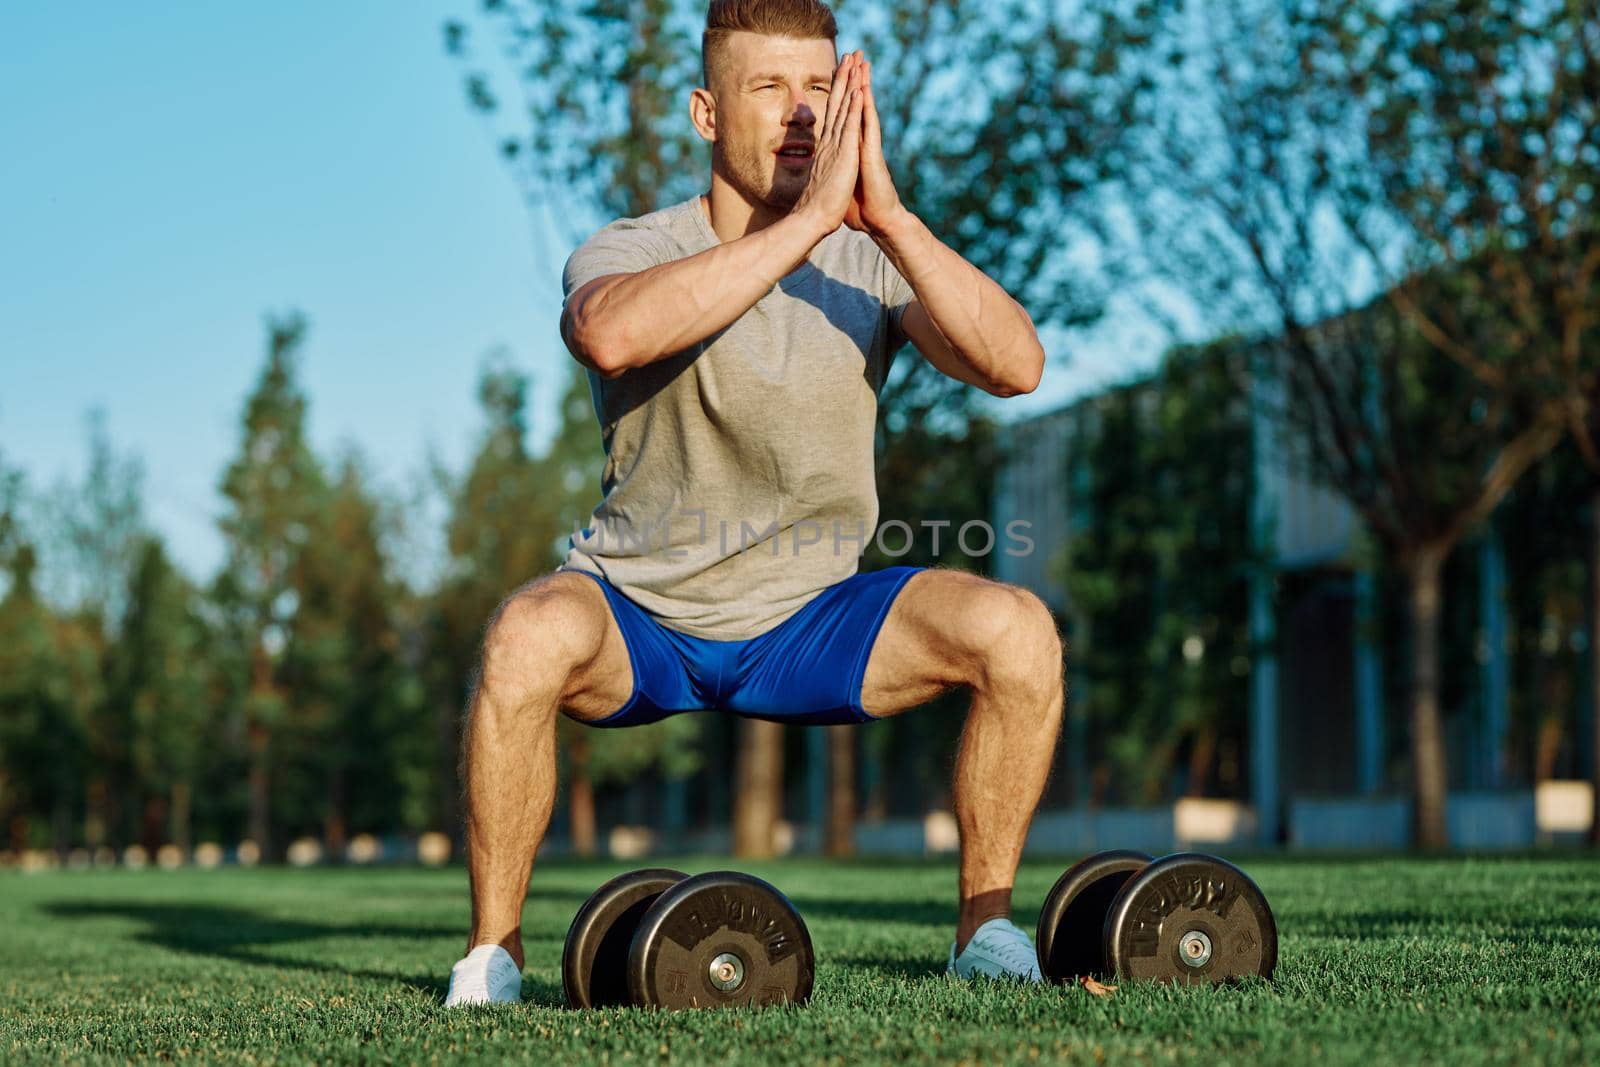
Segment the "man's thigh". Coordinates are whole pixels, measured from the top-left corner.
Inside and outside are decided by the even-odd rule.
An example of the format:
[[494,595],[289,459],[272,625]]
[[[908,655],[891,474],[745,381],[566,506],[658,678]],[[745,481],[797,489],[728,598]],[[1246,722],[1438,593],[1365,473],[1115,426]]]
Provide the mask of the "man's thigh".
[[892,716],[926,703],[953,686],[976,684],[987,669],[990,657],[1004,654],[1005,634],[1013,629],[1017,613],[1025,611],[1032,596],[1019,588],[966,572],[942,569],[920,571],[904,586],[886,618],[869,656],[860,699],[864,710],[876,717]]

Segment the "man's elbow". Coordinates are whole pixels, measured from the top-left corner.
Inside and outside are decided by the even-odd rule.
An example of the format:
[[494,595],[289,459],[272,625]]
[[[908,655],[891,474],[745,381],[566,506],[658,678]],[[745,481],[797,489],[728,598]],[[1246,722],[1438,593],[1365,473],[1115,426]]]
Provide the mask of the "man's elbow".
[[1010,364],[1004,377],[993,382],[987,391],[998,398],[1008,398],[1032,393],[1037,389],[1042,379],[1045,357],[1042,349],[1035,345],[1032,350]]
[[592,351],[588,357],[587,364],[605,379],[614,379],[619,377],[629,369],[630,365],[622,355],[614,349],[599,348]]
[[623,374],[631,365],[624,347],[618,339],[589,325],[575,322],[567,332],[569,350],[581,364],[608,379],[614,379]]

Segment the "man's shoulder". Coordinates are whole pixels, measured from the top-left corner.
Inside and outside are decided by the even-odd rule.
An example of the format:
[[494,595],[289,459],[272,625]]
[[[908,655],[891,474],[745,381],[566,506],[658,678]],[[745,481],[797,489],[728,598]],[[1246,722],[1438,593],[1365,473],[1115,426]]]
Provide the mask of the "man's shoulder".
[[692,200],[637,216],[617,219],[590,235],[569,256],[563,275],[564,292],[569,296],[584,284],[600,276],[616,273],[634,273],[694,254],[706,246],[704,235],[697,232],[696,221],[690,210],[696,206]]
[[636,216],[626,216],[614,220],[599,229],[591,238],[607,234],[624,233],[630,231],[647,231],[662,234],[682,240],[690,240],[697,235],[698,228],[692,211],[698,210],[697,197],[682,202],[670,205]]

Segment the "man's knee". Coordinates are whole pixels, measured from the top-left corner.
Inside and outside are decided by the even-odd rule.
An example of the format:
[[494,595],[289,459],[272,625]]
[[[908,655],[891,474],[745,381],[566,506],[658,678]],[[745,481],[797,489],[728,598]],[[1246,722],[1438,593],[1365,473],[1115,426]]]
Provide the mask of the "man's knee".
[[497,608],[486,627],[483,645],[480,685],[516,688],[520,690],[550,689],[553,696],[560,695],[571,673],[594,658],[605,635],[606,609],[592,596],[593,582],[582,575],[560,572],[530,582],[509,595]]
[[1054,615],[1040,598],[1026,589],[992,581],[983,587],[970,615],[972,630],[971,637],[980,659],[981,685],[1025,692],[1043,698],[1055,693],[1062,687],[1063,647]]

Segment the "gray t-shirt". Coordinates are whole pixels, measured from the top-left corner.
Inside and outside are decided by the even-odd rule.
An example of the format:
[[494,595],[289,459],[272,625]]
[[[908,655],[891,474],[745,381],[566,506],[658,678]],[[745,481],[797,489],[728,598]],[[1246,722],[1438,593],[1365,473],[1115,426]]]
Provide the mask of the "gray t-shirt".
[[[730,326],[689,349],[609,380],[591,370],[589,380],[606,456],[601,501],[586,529],[574,535],[563,567],[597,573],[672,630],[711,640],[749,639],[777,626],[826,588],[853,575],[877,521],[874,444],[877,399],[894,354],[906,341],[900,320],[914,292],[869,236],[843,227],[815,245],[809,257]],[[604,227],[571,255],[564,272],[565,297],[601,275],[638,272],[704,251],[720,243],[698,198]]]

